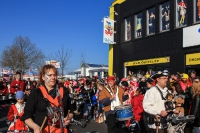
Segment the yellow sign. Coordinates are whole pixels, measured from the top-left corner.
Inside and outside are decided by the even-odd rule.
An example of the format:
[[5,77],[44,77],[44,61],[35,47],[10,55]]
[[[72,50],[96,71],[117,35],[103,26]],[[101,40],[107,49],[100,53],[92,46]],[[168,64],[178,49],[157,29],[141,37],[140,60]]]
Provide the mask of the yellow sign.
[[200,64],[200,53],[196,53],[192,54],[186,54],[186,65],[195,65]]
[[170,62],[170,57],[169,56],[167,57],[154,58],[150,59],[138,60],[129,62],[125,62],[124,65],[125,66],[135,66],[146,65],[155,64],[166,63]]

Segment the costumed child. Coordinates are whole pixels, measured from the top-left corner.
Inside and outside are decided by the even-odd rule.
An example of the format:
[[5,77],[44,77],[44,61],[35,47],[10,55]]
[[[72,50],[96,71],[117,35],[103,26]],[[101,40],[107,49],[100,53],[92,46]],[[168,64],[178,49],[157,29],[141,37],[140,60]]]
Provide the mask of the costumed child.
[[29,130],[28,126],[24,124],[24,122],[20,120],[21,117],[24,113],[24,109],[25,105],[24,100],[25,96],[23,91],[17,91],[16,93],[16,97],[15,97],[17,101],[17,103],[16,104],[12,104],[8,112],[7,118],[10,122],[10,125],[8,129],[8,133],[11,132],[24,132],[29,131]]
[[140,125],[141,126],[144,127],[143,121],[143,114],[144,110],[142,105],[144,97],[142,93],[142,88],[137,88],[136,92],[132,99],[131,103],[132,105],[132,109],[134,118],[130,120],[130,124],[128,126],[127,124],[129,131],[142,130],[142,131],[140,132],[144,132],[145,131],[146,133],[145,128],[141,129]]

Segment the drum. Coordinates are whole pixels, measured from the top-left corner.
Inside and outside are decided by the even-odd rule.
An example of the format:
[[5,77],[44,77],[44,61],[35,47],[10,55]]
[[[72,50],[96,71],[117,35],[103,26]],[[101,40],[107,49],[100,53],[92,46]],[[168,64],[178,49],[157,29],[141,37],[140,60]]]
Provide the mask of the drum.
[[119,121],[123,121],[128,120],[132,118],[133,118],[132,107],[133,106],[129,105],[124,106],[123,105],[115,107],[116,113],[116,119]]
[[83,95],[81,94],[79,94],[78,99],[81,100],[83,99]]
[[72,100],[74,98],[74,94],[70,93],[69,96]]

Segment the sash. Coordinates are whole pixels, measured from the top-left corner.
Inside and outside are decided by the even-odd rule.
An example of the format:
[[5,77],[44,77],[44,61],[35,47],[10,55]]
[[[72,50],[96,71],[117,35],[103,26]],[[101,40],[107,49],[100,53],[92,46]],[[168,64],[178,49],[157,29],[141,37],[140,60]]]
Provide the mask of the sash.
[[[41,86],[39,87],[42,93],[44,98],[45,98],[50,102],[52,107],[54,107],[54,105],[57,106],[59,106],[59,99],[57,95],[55,98],[52,98],[47,92],[44,86]],[[63,96],[63,89],[61,86],[59,90],[60,94],[60,97],[62,100]]]
[[[118,96],[118,88],[117,86],[116,96],[111,102],[111,110],[115,110],[113,109],[117,106],[120,106],[121,104],[121,103]],[[110,94],[112,97],[113,93],[107,88],[106,87],[107,90]]]

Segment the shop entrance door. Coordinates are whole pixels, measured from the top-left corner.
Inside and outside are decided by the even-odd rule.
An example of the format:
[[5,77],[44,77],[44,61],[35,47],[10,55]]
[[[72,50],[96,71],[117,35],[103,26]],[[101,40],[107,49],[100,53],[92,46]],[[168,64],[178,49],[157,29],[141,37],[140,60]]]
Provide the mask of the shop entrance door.
[[186,71],[189,75],[193,69],[195,71],[197,76],[200,76],[200,65],[196,65],[194,66],[187,66]]

